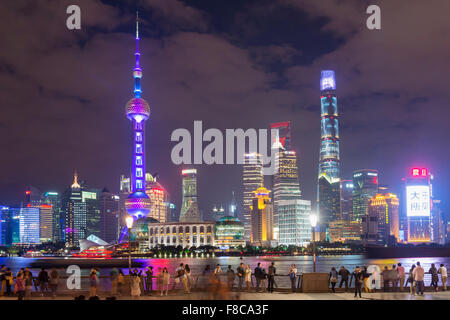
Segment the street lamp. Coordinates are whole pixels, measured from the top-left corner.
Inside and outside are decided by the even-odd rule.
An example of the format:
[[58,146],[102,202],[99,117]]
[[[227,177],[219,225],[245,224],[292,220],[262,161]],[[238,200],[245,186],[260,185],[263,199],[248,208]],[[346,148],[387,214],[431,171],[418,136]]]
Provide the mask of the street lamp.
[[128,235],[129,257],[129,270],[131,270],[131,228],[132,230],[134,220],[132,216],[127,216],[125,220],[126,220],[126,224],[128,229]]
[[315,230],[317,225],[318,217],[316,214],[312,213],[310,215],[310,221],[312,229],[313,235],[312,234],[313,256],[313,271],[315,274],[316,270],[316,259],[315,240]]

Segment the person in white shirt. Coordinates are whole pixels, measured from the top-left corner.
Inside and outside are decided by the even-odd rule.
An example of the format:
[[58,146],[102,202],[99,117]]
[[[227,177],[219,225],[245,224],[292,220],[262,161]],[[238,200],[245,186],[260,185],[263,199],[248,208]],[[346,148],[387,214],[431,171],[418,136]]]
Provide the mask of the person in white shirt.
[[441,275],[441,279],[443,286],[443,290],[446,291],[447,287],[446,285],[447,281],[447,270],[444,264],[440,264],[440,267],[438,271]]

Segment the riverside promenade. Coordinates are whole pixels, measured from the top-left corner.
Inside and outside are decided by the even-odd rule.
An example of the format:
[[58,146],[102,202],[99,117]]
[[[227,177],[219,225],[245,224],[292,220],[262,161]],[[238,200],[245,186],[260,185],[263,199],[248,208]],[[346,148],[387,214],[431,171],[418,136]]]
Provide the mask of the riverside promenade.
[[[300,293],[278,292],[271,293],[241,292],[229,292],[215,296],[213,294],[204,292],[195,292],[188,294],[184,294],[180,292],[171,293],[167,296],[161,296],[155,292],[150,296],[140,296],[137,300],[151,301],[170,300],[183,300],[187,301],[204,300],[357,300],[361,301],[366,300],[411,300],[415,301],[428,300],[450,300],[450,291],[442,291],[438,292],[425,292],[423,296],[419,295],[410,295],[409,292],[383,292],[363,293],[361,298],[354,298],[354,292],[328,293]],[[28,300],[74,300],[76,296],[83,295],[88,299],[89,292],[85,291],[81,291],[76,294],[65,294],[59,295],[54,298],[47,296],[41,297],[38,293],[34,293]],[[132,300],[131,296],[118,296],[115,300]],[[0,297],[0,301],[11,300],[17,300],[17,297]],[[109,295],[104,295],[100,294],[100,300],[105,300]]]

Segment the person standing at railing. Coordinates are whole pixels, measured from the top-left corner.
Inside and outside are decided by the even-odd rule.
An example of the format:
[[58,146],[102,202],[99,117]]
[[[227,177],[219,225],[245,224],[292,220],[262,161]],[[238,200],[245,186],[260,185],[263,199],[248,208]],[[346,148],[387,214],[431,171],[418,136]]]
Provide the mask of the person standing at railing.
[[191,293],[190,292],[192,285],[192,278],[190,266],[187,263],[184,268],[185,268],[186,281],[187,293]]
[[291,283],[292,292],[295,293],[296,291],[296,285],[295,283],[297,275],[297,269],[295,265],[293,263],[290,268],[289,275],[289,276]]
[[228,265],[228,268],[226,272],[227,280],[227,287],[229,291],[232,291],[234,284],[235,277],[235,273],[231,265]]
[[267,277],[268,281],[268,291],[271,293],[273,293],[274,287],[274,278],[276,273],[276,269],[275,264],[276,263],[272,262],[268,269],[268,273]]
[[167,268],[165,267],[164,266],[162,273],[161,279],[162,283],[161,290],[161,297],[164,293],[165,290],[166,297],[168,294],[169,287],[170,281],[170,275]]
[[331,285],[331,289],[334,294],[335,292],[335,287],[338,280],[338,274],[335,268],[336,267],[332,267],[330,272],[329,275],[329,281]]
[[123,294],[123,290],[125,283],[125,277],[123,272],[122,269],[119,269],[118,272],[118,280],[117,278],[118,284],[118,294],[121,295]]
[[238,290],[242,290],[244,280],[245,272],[244,264],[242,263],[241,262],[238,268],[237,267],[238,283]]
[[399,283],[399,277],[397,267],[397,265],[393,265],[391,272],[392,292],[393,291],[397,291],[398,281]]
[[21,269],[16,276],[16,279],[14,293],[16,293],[18,296],[18,300],[23,300],[25,295],[25,288],[24,273],[23,269]]
[[111,288],[111,295],[114,296],[117,294],[118,283],[118,279],[119,273],[117,269],[117,268],[114,267],[110,272]]
[[399,290],[402,291],[405,283],[405,270],[401,263],[398,263],[397,265],[397,269],[399,284]]
[[353,276],[355,279],[355,290],[354,297],[357,298],[357,293],[359,293],[359,297],[361,298],[361,289],[363,281],[363,273],[360,268],[359,266],[356,266],[351,276],[350,281],[350,287],[352,282]]
[[98,278],[97,273],[95,269],[92,269],[89,276],[90,288],[90,297],[94,297],[97,296],[97,292]]
[[414,268],[413,275],[417,290],[417,294],[419,294],[419,292],[422,296],[424,293],[424,270],[420,264],[420,262],[417,262],[417,266]]
[[139,299],[141,292],[140,283],[141,285],[140,273],[139,275],[136,269],[135,270],[131,275],[131,280],[130,278],[131,284],[131,298],[134,299]]
[[53,299],[55,296],[56,298],[57,286],[58,288],[59,275],[56,269],[54,268],[53,268],[50,273],[50,278],[49,283]]
[[11,287],[13,286],[14,282],[14,277],[12,272],[10,268],[8,267],[6,270],[5,276],[6,282],[6,295],[9,296],[11,295]]
[[388,292],[389,290],[391,279],[391,272],[388,268],[388,266],[385,266],[383,272],[382,270],[381,274],[383,278],[383,290],[384,292]]
[[414,290],[415,284],[414,279],[413,272],[416,266],[413,264],[410,269],[409,272],[408,279],[406,283],[405,288],[410,282],[410,294],[415,295],[415,288]]
[[347,292],[348,288],[348,278],[350,274],[349,270],[348,270],[343,266],[341,266],[341,268],[338,273],[341,278],[340,285],[339,283],[339,288],[342,288],[342,285],[345,284],[345,292]]
[[369,283],[371,278],[370,277],[372,274],[368,272],[367,266],[363,266],[363,271],[362,269],[363,277],[365,292],[367,293],[371,293],[372,291],[371,287]]
[[256,280],[256,292],[259,292],[260,290],[261,282],[264,276],[263,273],[261,266],[261,263],[258,263],[257,266],[254,271],[254,275]]
[[250,266],[247,264],[245,268],[245,280],[247,288],[247,291],[250,292],[251,288],[251,280],[252,272]]
[[447,270],[444,264],[440,264],[440,267],[438,272],[441,274],[441,280],[443,285],[443,289],[445,292],[447,288],[446,283],[447,285]]
[[438,291],[438,283],[439,279],[438,276],[438,272],[437,268],[436,268],[434,263],[432,263],[430,268],[428,272],[429,273],[431,274],[431,280],[430,287],[433,286],[435,291]]
[[153,278],[153,268],[152,266],[148,266],[145,270],[144,272],[145,274],[145,292],[149,295],[151,295],[152,290]]
[[40,287],[41,295],[42,296],[44,296],[44,292],[48,292],[48,280],[49,282],[48,272],[43,268],[42,268],[38,275],[39,287]]
[[28,269],[30,268],[26,267],[24,273],[25,291],[25,298],[28,299],[31,297],[31,294],[33,282],[33,277],[32,272]]

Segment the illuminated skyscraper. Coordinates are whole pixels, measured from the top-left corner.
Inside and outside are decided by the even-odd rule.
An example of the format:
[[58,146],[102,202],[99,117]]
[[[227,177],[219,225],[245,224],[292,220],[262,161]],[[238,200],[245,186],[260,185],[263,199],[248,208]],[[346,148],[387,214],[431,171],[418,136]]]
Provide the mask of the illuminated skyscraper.
[[82,190],[80,185],[78,182],[78,176],[75,171],[74,181],[70,188],[65,192],[62,203],[63,211],[65,216],[64,221],[64,239],[67,245],[72,246],[79,246],[79,240],[86,239],[87,212],[86,205],[82,198]]
[[244,155],[243,176],[243,199],[244,233],[245,242],[250,243],[250,230],[251,224],[250,220],[251,212],[251,207],[254,196],[254,191],[259,188],[263,186],[264,177],[263,172],[263,163],[261,154],[255,153],[249,153]]
[[353,214],[353,195],[352,197],[353,189],[353,181],[351,180],[341,180],[341,185],[340,189],[341,195],[341,218],[344,220],[352,220]]
[[432,182],[433,177],[427,168],[412,168],[408,177],[404,179],[404,195],[402,198],[402,218],[407,222],[403,225],[404,229],[403,232],[404,240],[410,243],[424,243],[432,241],[431,218],[431,214],[433,194],[431,180]]
[[147,173],[146,176],[146,193],[149,197],[151,201],[151,210],[148,216],[157,220],[162,223],[167,222],[169,217],[168,217],[170,202],[169,194],[166,190],[151,174]]
[[136,219],[146,217],[150,211],[151,207],[150,199],[145,192],[145,122],[149,119],[150,113],[150,109],[149,105],[145,100],[141,98],[142,94],[141,84],[142,74],[142,70],[140,64],[139,39],[139,23],[137,18],[136,25],[136,51],[135,55],[136,61],[134,71],[134,98],[129,101],[126,105],[126,114],[129,120],[131,120],[133,125],[133,155],[131,185],[131,193],[128,197],[125,204],[128,214],[132,216]]
[[254,191],[254,196],[252,200],[250,221],[251,227],[250,233],[251,237],[250,241],[252,245],[257,246],[271,246],[271,242],[273,239],[273,205],[269,195],[270,191],[262,186],[255,190]]
[[[369,200],[368,215],[363,217],[362,221],[363,229],[363,239],[365,243],[381,244],[382,245],[387,244],[392,245],[399,241],[399,198],[394,194],[389,193],[385,194],[377,194]],[[371,227],[370,224],[376,224],[376,227]]]
[[60,197],[58,192],[45,192],[42,197],[42,204],[52,205],[52,241],[57,242],[63,240],[62,231],[62,227],[63,223],[62,221],[63,217],[61,215],[61,208]]
[[328,226],[329,222],[340,218],[341,211],[340,206],[340,162],[339,139],[339,127],[337,103],[335,73],[329,69],[321,72],[320,88],[321,92],[321,139],[319,163],[318,186],[318,203],[320,231],[325,232]]
[[39,202],[35,202],[32,198],[31,192],[32,194],[31,188],[27,188],[26,193],[25,200],[22,204],[20,211],[20,244],[40,244],[40,213]]
[[197,222],[201,221],[198,205],[197,190],[197,169],[187,169],[182,171],[182,204],[179,221],[182,222]]
[[125,219],[128,214],[126,208],[126,201],[128,197],[131,193],[131,179],[126,177],[122,174],[120,178],[119,201],[119,221],[118,230],[119,234],[122,228],[126,226],[126,222]]
[[353,190],[352,194],[353,202],[353,220],[361,222],[363,217],[368,215],[369,202],[371,198],[375,196],[378,192],[378,173],[376,170],[366,169],[362,169],[353,172]]
[[53,208],[52,204],[48,204],[42,203],[39,205],[40,215],[40,241],[41,243],[50,242],[52,241],[53,231]]
[[86,205],[86,237],[93,235],[100,238],[100,223],[101,215],[99,197],[101,193],[99,189],[92,189],[82,188],[82,200]]

